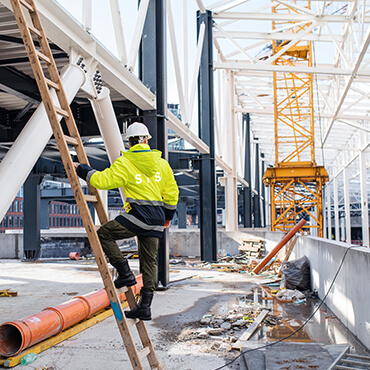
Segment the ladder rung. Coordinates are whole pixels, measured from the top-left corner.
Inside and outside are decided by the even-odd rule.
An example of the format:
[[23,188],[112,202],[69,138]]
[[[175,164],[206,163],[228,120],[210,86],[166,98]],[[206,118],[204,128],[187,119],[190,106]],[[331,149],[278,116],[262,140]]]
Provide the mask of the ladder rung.
[[128,290],[129,289],[125,286],[122,287],[116,290],[120,291],[119,292],[119,294],[126,293]]
[[370,367],[370,363],[368,363],[360,361],[356,361],[348,359],[344,358],[346,359],[342,359],[341,362],[344,363],[354,365],[358,365],[363,366]]
[[362,369],[352,367],[337,365],[336,366],[334,369],[343,370],[360,370]]
[[44,54],[37,50],[35,50],[37,55],[39,58],[40,59],[44,60],[46,63],[51,64],[51,61],[49,57],[48,57]]
[[84,197],[87,202],[97,202],[97,197],[94,195],[89,195],[85,194]]
[[344,364],[356,365],[370,367],[370,364],[368,363],[346,359],[342,359],[341,362]]
[[55,111],[59,114],[65,117],[65,118],[69,118],[69,116],[68,112],[59,107],[55,106],[54,107]]
[[128,327],[130,328],[135,325],[141,320],[138,319],[126,319],[127,321]]
[[53,87],[54,89],[59,91],[60,89],[59,85],[51,80],[47,78],[45,78],[45,80],[48,86]]
[[370,357],[368,356],[359,355],[353,354],[347,354],[347,357],[351,357],[359,359],[363,359],[369,361],[370,361]]
[[147,356],[148,356],[150,352],[150,348],[148,347],[146,347],[138,353],[138,356],[140,359],[141,360]]
[[31,25],[28,24],[27,27],[28,25],[29,30],[40,38],[42,38],[43,37],[41,33],[41,32]]
[[64,138],[67,143],[77,146],[78,144],[78,140],[72,137],[65,135],[64,134]]
[[34,12],[34,10],[30,4],[23,0],[20,0],[20,3],[25,7],[31,12]]

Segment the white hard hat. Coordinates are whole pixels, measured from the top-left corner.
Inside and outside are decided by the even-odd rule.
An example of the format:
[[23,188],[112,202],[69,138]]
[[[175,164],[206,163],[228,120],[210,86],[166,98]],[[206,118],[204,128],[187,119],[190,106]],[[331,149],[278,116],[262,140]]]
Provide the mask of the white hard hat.
[[145,137],[149,139],[151,138],[151,136],[147,128],[143,123],[135,122],[134,123],[130,125],[127,129],[126,134],[126,138],[135,137]]

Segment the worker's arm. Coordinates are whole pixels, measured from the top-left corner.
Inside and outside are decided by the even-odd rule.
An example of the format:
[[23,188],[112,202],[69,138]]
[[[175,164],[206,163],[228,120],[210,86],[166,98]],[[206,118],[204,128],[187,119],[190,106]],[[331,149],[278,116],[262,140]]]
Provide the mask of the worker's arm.
[[127,180],[126,170],[118,157],[111,166],[102,171],[98,171],[85,164],[77,165],[76,171],[79,177],[80,177],[93,186],[98,189],[105,190],[113,189],[122,187],[126,184]]
[[165,161],[165,174],[166,172],[165,180],[165,184],[164,188],[162,192],[162,198],[164,203],[165,217],[166,222],[165,224],[165,228],[169,226],[172,219],[176,210],[178,199],[179,192],[178,187],[171,168],[167,161]]

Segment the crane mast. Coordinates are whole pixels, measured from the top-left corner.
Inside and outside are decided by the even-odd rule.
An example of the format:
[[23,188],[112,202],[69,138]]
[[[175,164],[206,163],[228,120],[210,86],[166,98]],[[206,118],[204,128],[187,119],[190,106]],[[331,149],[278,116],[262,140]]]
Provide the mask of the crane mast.
[[[275,145],[275,165],[267,169],[263,177],[264,184],[270,187],[271,209],[271,227],[274,232],[278,230],[286,232],[293,228],[304,217],[307,222],[304,229],[311,234],[323,237],[322,190],[323,186],[329,177],[324,167],[316,165],[315,156],[314,115],[313,102],[313,74],[286,72],[273,72],[274,96],[274,123]],[[292,41],[284,41],[274,40],[272,46],[272,54],[269,62],[279,66],[293,67],[297,65],[312,67],[312,42],[300,39],[300,36],[310,33],[314,27],[311,22],[285,21],[273,21],[273,32],[288,32],[293,34]],[[287,14],[299,14],[302,10],[302,1],[298,7],[295,1],[291,4],[279,3],[271,9],[274,13]],[[306,1],[305,8],[310,9],[310,2]]]

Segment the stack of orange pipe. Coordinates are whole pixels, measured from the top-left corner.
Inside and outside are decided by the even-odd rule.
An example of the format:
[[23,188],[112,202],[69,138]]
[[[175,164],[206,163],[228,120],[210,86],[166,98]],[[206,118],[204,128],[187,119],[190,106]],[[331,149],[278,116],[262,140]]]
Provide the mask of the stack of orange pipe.
[[[49,307],[36,314],[20,320],[6,322],[0,325],[0,354],[7,357],[16,355],[25,349],[57,334],[81,321],[85,320],[101,310],[110,306],[110,302],[104,288],[98,291],[89,293],[83,296],[77,296],[55,307]],[[136,296],[138,294],[143,284],[141,275],[136,276],[137,284],[132,287]],[[125,300],[127,296],[123,293],[119,295],[121,302]]]

